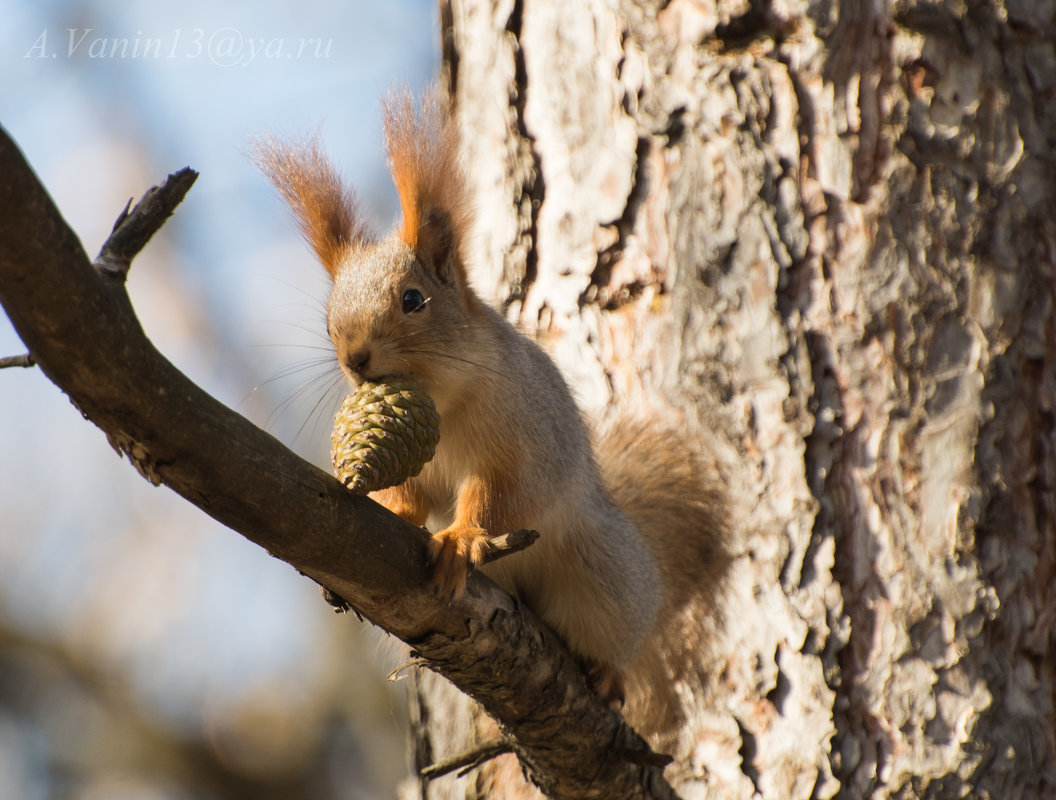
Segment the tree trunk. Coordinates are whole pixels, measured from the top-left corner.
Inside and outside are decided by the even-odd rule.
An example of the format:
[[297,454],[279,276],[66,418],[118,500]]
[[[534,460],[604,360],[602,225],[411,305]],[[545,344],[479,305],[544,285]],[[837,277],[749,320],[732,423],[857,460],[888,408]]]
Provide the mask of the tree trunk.
[[[1050,2],[841,2],[557,0],[440,0],[445,73],[465,132],[464,150],[479,208],[475,283],[547,343],[589,414],[659,407],[684,416],[686,435],[708,441],[729,488],[738,539],[719,664],[710,696],[691,698],[668,777],[686,798],[962,797],[1039,798],[1056,795],[1054,627],[1056,616],[1056,376],[1056,168],[1056,6]],[[412,692],[419,766],[494,734],[493,726],[440,678],[419,676]],[[407,789],[422,798],[531,796],[511,755],[463,778],[443,777]]]

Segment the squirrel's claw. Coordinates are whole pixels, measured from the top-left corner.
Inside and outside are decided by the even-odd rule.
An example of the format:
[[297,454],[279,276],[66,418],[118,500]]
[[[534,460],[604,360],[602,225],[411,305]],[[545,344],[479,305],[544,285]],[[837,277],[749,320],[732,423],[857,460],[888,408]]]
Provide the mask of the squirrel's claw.
[[429,556],[434,569],[431,584],[438,593],[453,598],[460,596],[464,591],[469,571],[482,563],[488,547],[489,537],[485,529],[473,527],[448,528],[433,535],[429,543]]

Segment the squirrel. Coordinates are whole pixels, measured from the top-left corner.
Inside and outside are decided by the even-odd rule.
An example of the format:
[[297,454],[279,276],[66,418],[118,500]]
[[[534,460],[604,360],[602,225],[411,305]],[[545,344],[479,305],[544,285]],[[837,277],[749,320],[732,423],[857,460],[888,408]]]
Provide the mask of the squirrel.
[[436,90],[416,101],[406,89],[383,101],[387,156],[402,210],[402,223],[385,239],[370,234],[352,195],[313,138],[303,143],[258,142],[256,163],[291,208],[304,236],[333,281],[326,310],[327,328],[340,367],[353,387],[364,380],[396,375],[417,380],[433,399],[441,420],[436,454],[415,478],[370,496],[404,519],[429,528],[434,587],[444,596],[462,593],[470,570],[481,565],[490,539],[525,527],[541,533],[533,546],[483,567],[483,572],[529,607],[562,638],[584,666],[595,690],[611,702],[627,699],[641,726],[659,730],[671,717],[674,694],[660,690],[683,672],[714,609],[729,560],[724,505],[717,479],[677,432],[626,419],[593,436],[551,357],[475,293],[467,276],[467,240],[472,214],[459,153],[459,131],[449,107]]

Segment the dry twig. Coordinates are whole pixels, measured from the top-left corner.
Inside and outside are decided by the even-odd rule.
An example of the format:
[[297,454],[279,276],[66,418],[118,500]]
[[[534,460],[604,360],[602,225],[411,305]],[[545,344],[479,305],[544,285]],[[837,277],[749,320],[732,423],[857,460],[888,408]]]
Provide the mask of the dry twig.
[[484,742],[474,747],[422,769],[419,774],[422,779],[430,780],[458,771],[458,777],[463,777],[473,770],[490,760],[505,754],[515,752],[515,743],[509,738],[503,737]]
[[16,356],[0,357],[0,368],[22,367],[27,368],[35,366],[36,363],[31,354],[27,354]]

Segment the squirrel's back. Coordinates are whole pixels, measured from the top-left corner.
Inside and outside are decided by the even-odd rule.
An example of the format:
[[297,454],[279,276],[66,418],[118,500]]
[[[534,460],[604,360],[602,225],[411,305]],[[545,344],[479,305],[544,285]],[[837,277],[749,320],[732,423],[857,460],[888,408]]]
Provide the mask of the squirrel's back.
[[655,739],[669,732],[683,720],[676,688],[681,681],[700,691],[706,682],[712,644],[721,624],[722,595],[731,561],[731,536],[725,492],[716,465],[705,458],[700,444],[658,421],[623,417],[605,427],[597,437],[596,454],[605,487],[649,544],[663,576],[663,591],[654,627],[628,666],[626,716],[639,731]]

